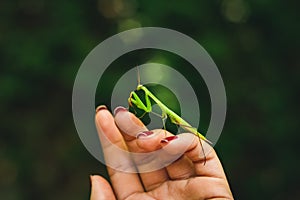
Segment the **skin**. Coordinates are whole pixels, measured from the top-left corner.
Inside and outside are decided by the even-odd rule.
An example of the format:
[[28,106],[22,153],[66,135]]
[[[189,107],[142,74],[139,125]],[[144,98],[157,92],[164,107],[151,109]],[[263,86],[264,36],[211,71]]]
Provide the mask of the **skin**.
[[[122,107],[116,108],[114,117],[104,106],[99,106],[96,111],[95,121],[103,151],[106,161],[117,162],[121,160],[120,155],[112,146],[116,146],[126,151],[144,153],[150,152],[162,149],[170,155],[173,155],[180,152],[187,141],[192,141],[181,157],[169,165],[161,169],[155,171],[144,173],[127,173],[107,167],[108,172],[110,177],[111,185],[102,177],[97,175],[91,176],[91,182],[92,184],[90,200],[107,200],[120,199],[124,200],[139,199],[147,200],[162,199],[233,199],[231,191],[221,164],[214,149],[204,141],[202,141],[205,150],[206,162],[197,136],[189,133],[181,134],[177,137],[168,137],[173,135],[161,129],[152,130],[151,132],[141,133],[148,130],[139,119]],[[136,162],[125,156],[121,159],[129,164]],[[168,159],[168,156],[163,156],[159,159]],[[170,140],[164,140],[167,136]]]

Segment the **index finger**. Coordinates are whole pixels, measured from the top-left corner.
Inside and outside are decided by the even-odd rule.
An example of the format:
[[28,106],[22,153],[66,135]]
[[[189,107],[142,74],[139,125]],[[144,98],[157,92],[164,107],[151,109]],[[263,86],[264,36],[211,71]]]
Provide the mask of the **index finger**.
[[[164,182],[169,179],[168,175],[164,167],[153,171],[145,172],[144,173],[145,169],[149,169],[156,168],[153,166],[157,166],[157,162],[160,160],[154,152],[155,151],[161,149],[160,141],[164,137],[164,133],[162,131],[154,130],[145,132],[145,130],[148,130],[142,122],[133,114],[129,112],[125,108],[121,107],[117,107],[115,110],[115,121],[118,127],[122,132],[129,150],[134,153],[140,153],[139,156],[133,156],[133,158],[137,167],[140,172],[140,176],[146,191],[152,190]],[[158,165],[162,165],[159,162]]]
[[[95,121],[103,151],[106,163],[116,166],[121,169],[125,167],[125,169],[129,167],[134,167],[130,157],[127,152],[127,148],[122,136],[115,124],[114,119],[110,112],[106,108],[105,106],[98,107],[96,112]],[[127,173],[117,169],[112,168],[108,166],[107,169],[115,192],[118,199],[124,199],[133,194],[139,192],[145,192],[142,185],[137,174],[135,173]],[[126,187],[123,186],[126,185]]]

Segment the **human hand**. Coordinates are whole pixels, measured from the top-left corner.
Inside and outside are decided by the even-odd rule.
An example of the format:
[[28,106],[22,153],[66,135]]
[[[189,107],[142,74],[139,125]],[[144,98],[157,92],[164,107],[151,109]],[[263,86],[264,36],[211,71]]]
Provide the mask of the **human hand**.
[[[114,118],[104,105],[97,108],[95,120],[104,155],[106,162],[113,163],[119,163],[121,169],[135,165],[141,173],[130,173],[115,169],[108,166],[107,168],[110,178],[112,186],[101,176],[91,176],[92,187],[91,192],[91,200],[114,199],[141,199],[145,200],[164,199],[233,199],[226,177],[221,164],[215,152],[212,147],[203,141],[202,144],[205,150],[205,158],[198,138],[191,133],[180,134],[174,137],[172,134],[160,129],[148,131],[139,119],[122,107],[115,108],[115,116]],[[129,157],[123,156],[118,153],[114,147],[116,146],[123,150],[138,153],[146,153],[156,151],[161,149],[168,153],[160,156],[158,160],[167,162],[168,156],[163,155],[175,155],[181,151],[188,141],[190,144],[183,155],[169,165],[151,172],[144,172],[140,170],[145,164]],[[156,158],[145,158],[149,164]]]

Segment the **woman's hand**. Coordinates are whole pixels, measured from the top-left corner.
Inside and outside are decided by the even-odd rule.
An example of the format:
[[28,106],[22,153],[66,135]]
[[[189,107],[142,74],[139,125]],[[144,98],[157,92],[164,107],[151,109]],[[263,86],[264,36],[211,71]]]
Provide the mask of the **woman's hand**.
[[[175,136],[161,129],[148,131],[139,119],[122,107],[115,108],[115,116],[114,118],[104,105],[97,108],[95,120],[105,159],[107,163],[118,163],[121,170],[117,170],[107,166],[112,186],[106,180],[100,176],[91,176],[92,187],[91,192],[91,200],[114,199],[136,199],[140,200],[169,199],[233,199],[228,183],[221,164],[213,148],[203,141],[202,144],[205,150],[205,158],[198,138],[192,134],[188,133]],[[150,172],[143,172],[143,168],[146,164],[156,160],[167,163],[168,155],[175,155],[185,148],[187,141],[189,145],[182,156],[167,166]],[[138,153],[146,153],[156,151],[162,149],[165,154],[160,154],[159,158],[149,157],[145,158],[144,162],[131,157],[126,154],[120,154],[117,148],[127,151]],[[131,166],[135,166],[141,173],[133,173],[123,172],[130,170]]]

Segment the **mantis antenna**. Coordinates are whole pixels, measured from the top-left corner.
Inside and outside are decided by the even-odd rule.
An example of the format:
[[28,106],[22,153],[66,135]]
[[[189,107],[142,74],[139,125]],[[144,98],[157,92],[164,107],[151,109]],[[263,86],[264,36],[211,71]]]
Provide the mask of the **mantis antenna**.
[[138,85],[141,85],[141,80],[139,67],[137,65],[137,77]]

